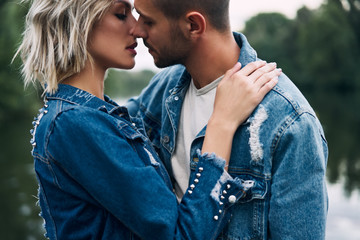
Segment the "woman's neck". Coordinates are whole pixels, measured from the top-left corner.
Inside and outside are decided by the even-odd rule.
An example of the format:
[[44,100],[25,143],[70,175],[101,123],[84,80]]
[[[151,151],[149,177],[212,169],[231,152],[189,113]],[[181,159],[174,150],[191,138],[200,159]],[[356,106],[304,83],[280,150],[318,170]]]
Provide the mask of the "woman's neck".
[[81,89],[90,93],[103,100],[104,100],[104,82],[105,70],[103,70],[92,65],[88,62],[87,62],[85,67],[83,70],[76,74],[62,81],[63,84],[67,84],[77,88]]

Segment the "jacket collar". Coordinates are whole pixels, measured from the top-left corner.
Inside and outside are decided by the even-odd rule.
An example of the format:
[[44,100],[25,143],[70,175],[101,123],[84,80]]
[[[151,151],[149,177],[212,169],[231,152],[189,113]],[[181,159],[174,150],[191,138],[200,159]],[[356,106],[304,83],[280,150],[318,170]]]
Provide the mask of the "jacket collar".
[[47,94],[46,98],[49,100],[60,100],[68,102],[75,105],[79,105],[88,107],[103,111],[111,114],[116,112],[118,114],[127,113],[127,109],[118,105],[118,104],[105,95],[104,96],[105,101],[98,98],[94,95],[90,93],[75,87],[69,85],[63,84],[59,84],[58,89],[54,94]]
[[241,33],[234,32],[235,33],[233,33],[235,40],[241,49],[240,54],[238,61],[239,62],[242,64],[242,67],[246,66],[248,64],[257,60],[257,54],[255,50],[251,47],[246,37]]

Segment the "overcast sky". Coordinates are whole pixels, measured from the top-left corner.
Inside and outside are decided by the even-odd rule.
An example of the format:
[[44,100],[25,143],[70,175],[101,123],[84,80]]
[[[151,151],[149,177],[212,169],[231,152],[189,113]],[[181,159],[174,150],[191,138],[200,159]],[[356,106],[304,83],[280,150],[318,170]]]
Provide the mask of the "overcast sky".
[[[291,0],[287,1],[283,0],[254,0],[250,1],[240,0],[230,0],[230,12],[231,24],[232,30],[239,30],[243,29],[246,20],[257,14],[261,12],[280,12],[284,14],[290,18],[294,18],[298,9],[305,5],[306,6],[311,9],[318,8],[324,0]],[[136,57],[136,65],[134,69],[135,70],[152,69],[150,70],[158,71],[158,69],[154,66],[152,56],[146,51],[148,50],[144,47],[141,39],[138,40],[139,45],[137,49],[138,54]]]

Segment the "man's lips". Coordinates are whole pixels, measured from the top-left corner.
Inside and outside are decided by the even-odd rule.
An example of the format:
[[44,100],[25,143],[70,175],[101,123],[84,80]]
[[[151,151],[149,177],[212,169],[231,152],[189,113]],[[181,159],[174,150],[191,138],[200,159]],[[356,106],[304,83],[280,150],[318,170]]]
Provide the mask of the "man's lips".
[[138,54],[137,53],[135,49],[136,48],[138,44],[136,42],[131,45],[125,48],[134,54]]
[[151,52],[154,52],[153,48],[146,42],[144,40],[144,44],[148,49],[149,53],[151,54]]

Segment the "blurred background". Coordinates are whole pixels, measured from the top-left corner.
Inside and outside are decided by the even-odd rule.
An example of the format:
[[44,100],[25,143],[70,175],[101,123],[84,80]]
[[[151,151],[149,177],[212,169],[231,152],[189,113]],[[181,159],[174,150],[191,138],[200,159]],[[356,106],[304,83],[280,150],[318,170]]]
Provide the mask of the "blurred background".
[[[345,240],[360,239],[360,110],[360,0],[304,0],[278,1],[255,0],[249,3],[239,0],[231,0],[231,22],[233,31],[242,31],[257,51],[259,57],[269,62],[274,60],[295,83],[307,98],[315,110],[323,125],[330,149],[327,174],[330,201],[327,230],[327,239]],[[9,240],[30,240],[43,239],[42,219],[38,216],[39,210],[37,204],[37,184],[34,174],[29,132],[33,118],[42,104],[41,97],[42,91],[30,87],[25,89],[19,71],[21,64],[19,58],[11,65],[11,60],[21,39],[27,6],[14,0],[0,0],[0,239]],[[140,44],[136,60],[139,64],[131,71],[110,70],[106,82],[106,93],[121,103],[132,96],[136,96],[156,72],[160,71],[154,65],[144,46]]]

